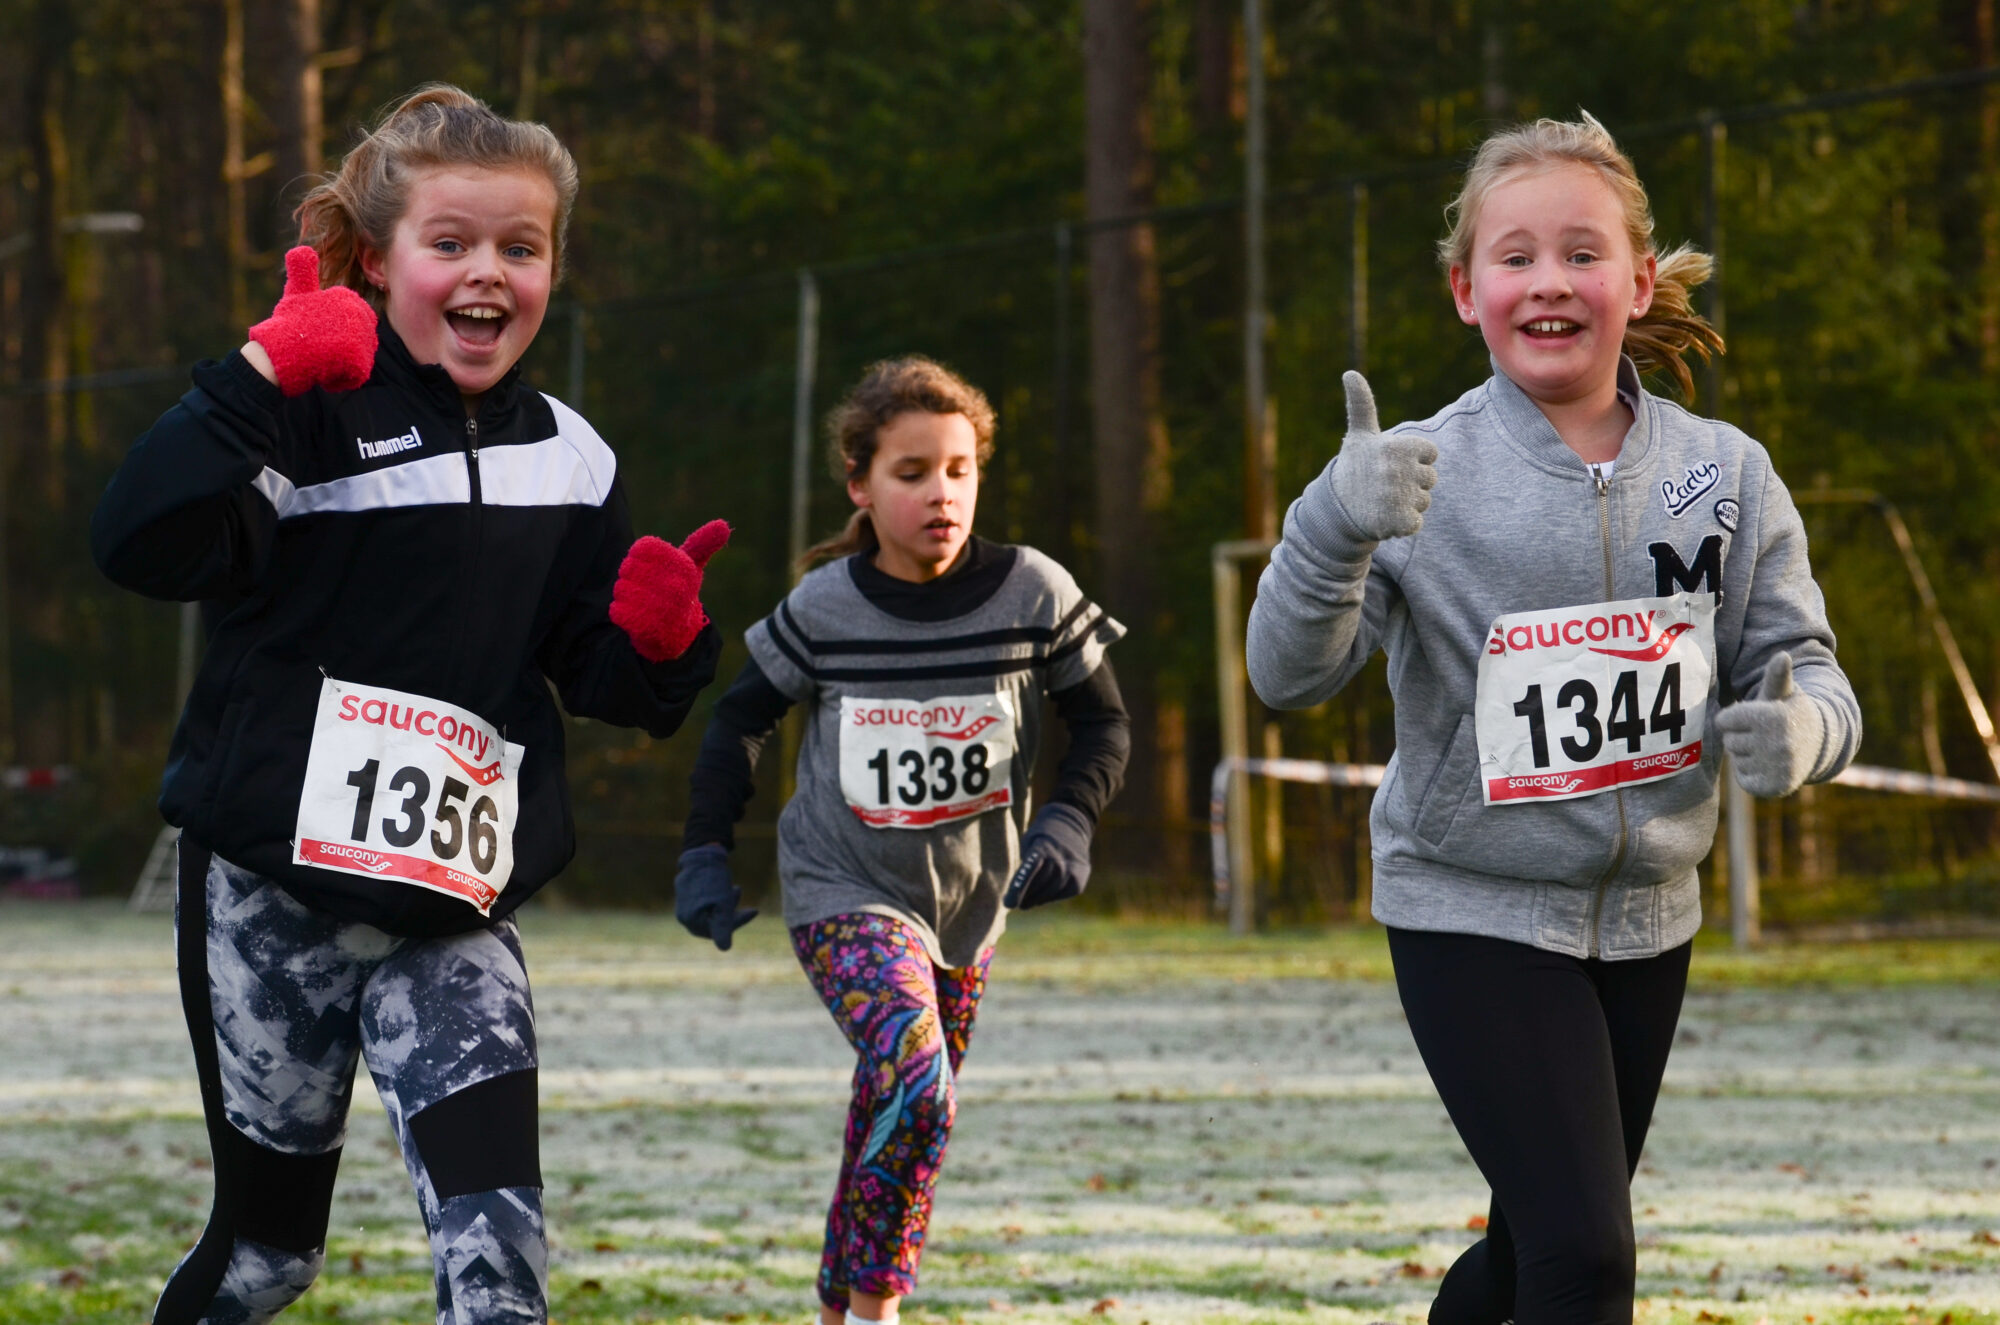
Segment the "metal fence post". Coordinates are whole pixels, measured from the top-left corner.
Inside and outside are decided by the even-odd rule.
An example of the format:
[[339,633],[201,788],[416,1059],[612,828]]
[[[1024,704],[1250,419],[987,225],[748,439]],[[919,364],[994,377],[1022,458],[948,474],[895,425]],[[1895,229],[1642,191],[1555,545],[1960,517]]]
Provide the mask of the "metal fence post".
[[1747,950],[1760,942],[1759,883],[1755,841],[1755,802],[1735,778],[1731,761],[1725,757],[1721,768],[1726,811],[1728,850],[1728,871],[1732,940],[1737,950]]
[[1068,456],[1071,379],[1070,350],[1071,328],[1071,279],[1073,268],[1073,226],[1066,220],[1057,222],[1054,227],[1055,269],[1053,412],[1052,433],[1057,458],[1064,461]]
[[1213,546],[1211,555],[1222,757],[1230,772],[1226,802],[1226,831],[1229,861],[1228,913],[1232,933],[1251,933],[1256,923],[1253,853],[1248,829],[1249,807],[1247,775],[1240,770],[1249,753],[1244,646],[1238,627],[1242,615],[1240,581],[1242,560],[1267,553],[1272,545],[1267,539],[1224,541]]
[[1350,317],[1349,334],[1352,365],[1355,371],[1366,372],[1369,323],[1368,241],[1369,237],[1369,191],[1366,183],[1355,182],[1350,189],[1351,229]]
[[1267,405],[1266,342],[1270,330],[1266,281],[1265,201],[1266,181],[1262,0],[1244,0],[1243,16],[1246,81],[1244,231],[1245,264],[1244,353],[1245,396],[1245,532],[1254,539],[1275,537],[1276,485],[1275,448]]
[[[1719,334],[1723,328],[1725,308],[1723,295],[1725,266],[1722,250],[1724,234],[1720,211],[1726,143],[1726,121],[1715,111],[1703,111],[1699,117],[1703,149],[1703,243],[1714,264],[1711,276],[1704,288],[1704,317]],[[1719,417],[1721,409],[1721,366],[1718,355],[1711,355],[1704,361],[1703,380],[1708,412]]]
[[797,271],[798,290],[794,417],[793,421],[788,570],[794,583],[800,574],[800,564],[808,544],[811,467],[812,407],[816,363],[820,303],[816,278],[808,267]]

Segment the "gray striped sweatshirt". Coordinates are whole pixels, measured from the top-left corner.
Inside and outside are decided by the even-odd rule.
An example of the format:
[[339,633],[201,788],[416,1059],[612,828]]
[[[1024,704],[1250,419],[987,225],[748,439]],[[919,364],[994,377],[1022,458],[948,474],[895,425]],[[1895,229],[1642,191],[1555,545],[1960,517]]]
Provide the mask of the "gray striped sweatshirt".
[[1030,818],[1029,781],[1042,733],[1045,695],[1077,685],[1090,676],[1125,629],[1085,597],[1063,566],[1030,547],[1010,548],[1014,565],[988,598],[961,616],[933,622],[894,616],[865,597],[844,560],[817,568],[745,636],[752,659],[781,693],[806,706],[807,722],[798,758],[795,793],[779,817],[779,863],[786,926],[795,927],[853,911],[892,915],[915,926],[938,965],[963,968],[994,943],[1006,924],[1001,892],[1018,863],[1020,835]]

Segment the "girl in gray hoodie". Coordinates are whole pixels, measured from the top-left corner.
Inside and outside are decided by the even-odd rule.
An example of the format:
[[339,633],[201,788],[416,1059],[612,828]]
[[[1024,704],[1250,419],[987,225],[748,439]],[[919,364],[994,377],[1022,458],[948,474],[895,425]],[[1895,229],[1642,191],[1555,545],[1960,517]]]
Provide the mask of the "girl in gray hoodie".
[[1249,620],[1248,663],[1255,690],[1274,708],[1310,707],[1334,694],[1383,648],[1396,701],[1396,753],[1373,804],[1374,916],[1388,927],[1400,995],[1426,1067],[1493,1196],[1487,1232],[1448,1272],[1430,1314],[1433,1325],[1631,1321],[1635,1258],[1629,1192],[1681,1006],[1699,907],[1696,867],[1714,840],[1720,755],[1752,794],[1777,797],[1839,773],[1860,742],[1859,705],[1839,665],[1798,513],[1764,448],[1738,430],[1645,392],[1639,374],[1665,368],[1692,398],[1686,349],[1709,355],[1723,343],[1688,301],[1711,259],[1686,247],[1656,253],[1650,205],[1630,161],[1589,115],[1580,124],[1545,120],[1496,133],[1477,153],[1439,249],[1460,319],[1482,332],[1495,373],[1432,419],[1382,431],[1366,380],[1347,373],[1349,429],[1340,454],[1291,506]]

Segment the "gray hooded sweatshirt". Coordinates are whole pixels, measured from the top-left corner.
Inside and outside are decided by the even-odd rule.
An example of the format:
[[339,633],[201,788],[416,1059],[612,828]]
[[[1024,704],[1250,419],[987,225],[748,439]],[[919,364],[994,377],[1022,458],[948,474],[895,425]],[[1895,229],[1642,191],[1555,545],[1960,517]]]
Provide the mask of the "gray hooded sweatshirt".
[[[1655,955],[1689,940],[1700,924],[1696,869],[1715,839],[1720,747],[1713,716],[1732,696],[1751,696],[1768,660],[1781,650],[1794,657],[1794,685],[1823,710],[1825,738],[1808,781],[1830,779],[1852,760],[1861,735],[1858,701],[1840,667],[1797,510],[1763,447],[1740,431],[1645,393],[1629,358],[1620,367],[1620,392],[1636,414],[1608,483],[1570,450],[1532,400],[1500,372],[1431,419],[1389,430],[1427,435],[1439,448],[1432,502],[1417,535],[1375,543],[1359,538],[1328,481],[1337,457],[1291,506],[1250,616],[1247,664],[1256,693],[1276,709],[1302,708],[1327,700],[1384,648],[1395,702],[1396,750],[1372,807],[1374,917],[1392,927],[1486,935],[1576,956],[1630,959]],[[1507,653],[1500,617],[1672,596],[1694,616],[1713,608],[1713,683],[1691,694],[1661,685],[1658,657],[1630,683],[1615,674],[1642,641],[1635,612],[1551,616],[1543,640],[1561,629],[1602,644],[1605,684],[1584,687],[1551,672],[1546,692],[1519,684],[1474,711],[1483,655]],[[1706,739],[1683,744],[1684,771],[1603,789],[1569,799],[1499,799],[1495,741],[1481,739],[1520,714],[1515,763],[1556,750],[1601,754],[1651,729],[1649,749],[1682,739],[1680,706],[1705,712]],[[1690,651],[1697,642],[1646,633],[1643,641]],[[1513,642],[1537,643],[1532,625]]]

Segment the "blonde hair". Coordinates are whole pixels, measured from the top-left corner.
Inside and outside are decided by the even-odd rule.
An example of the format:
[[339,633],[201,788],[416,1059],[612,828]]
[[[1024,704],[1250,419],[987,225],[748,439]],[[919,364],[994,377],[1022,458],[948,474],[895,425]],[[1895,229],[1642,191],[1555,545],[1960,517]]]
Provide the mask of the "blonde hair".
[[[828,448],[834,476],[846,482],[866,477],[877,450],[880,430],[901,415],[912,411],[963,415],[974,428],[977,462],[982,472],[993,452],[996,415],[985,394],[952,370],[924,356],[912,355],[875,362],[827,417]],[[800,565],[875,549],[880,543],[867,510],[857,508],[840,533],[806,551]]]
[[381,292],[373,288],[362,267],[362,247],[386,254],[395,227],[406,209],[413,175],[428,168],[466,166],[495,170],[539,171],[549,179],[556,193],[553,274],[560,281],[569,219],[580,180],[574,159],[545,125],[503,118],[483,102],[454,85],[435,83],[422,86],[395,106],[346,156],[337,171],[323,176],[296,208],[301,240],[319,251],[322,285],[346,285],[380,304]]
[[1459,193],[1445,209],[1448,231],[1438,245],[1438,258],[1447,271],[1468,265],[1480,210],[1488,194],[1502,182],[1524,172],[1575,163],[1595,170],[1619,201],[1635,258],[1656,255],[1655,289],[1649,312],[1627,324],[1622,345],[1642,374],[1664,369],[1671,374],[1683,398],[1692,402],[1695,392],[1692,374],[1682,355],[1692,349],[1705,361],[1725,348],[1722,336],[1693,308],[1691,292],[1713,274],[1713,258],[1686,243],[1658,255],[1654,235],[1655,223],[1646,191],[1631,162],[1602,124],[1586,111],[1578,123],[1545,118],[1494,133],[1479,146]]

